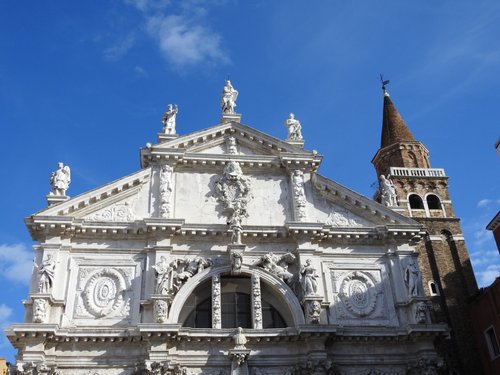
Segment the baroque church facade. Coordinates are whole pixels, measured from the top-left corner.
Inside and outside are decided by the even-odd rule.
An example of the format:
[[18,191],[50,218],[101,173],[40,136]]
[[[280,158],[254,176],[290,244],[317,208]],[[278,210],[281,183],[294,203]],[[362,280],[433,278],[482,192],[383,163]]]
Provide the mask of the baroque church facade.
[[323,157],[304,148],[300,122],[292,115],[285,121],[289,136],[283,141],[241,123],[241,116],[235,112],[237,92],[228,80],[222,94],[220,125],[181,136],[176,133],[177,107],[170,105],[163,118],[164,127],[155,145],[147,144],[140,154],[142,170],[70,199],[66,194],[70,179],[70,169],[61,163],[52,176],[48,207],[25,219],[33,240],[36,259],[24,321],[7,328],[7,337],[18,350],[16,371],[21,374],[184,374],[188,375],[411,374],[475,374],[474,348],[461,345],[468,332],[466,298],[477,289],[458,221],[453,214],[444,171],[430,168],[427,149],[414,139],[386,92],[384,97],[383,143],[373,161],[380,179],[380,191],[374,201],[316,173]]

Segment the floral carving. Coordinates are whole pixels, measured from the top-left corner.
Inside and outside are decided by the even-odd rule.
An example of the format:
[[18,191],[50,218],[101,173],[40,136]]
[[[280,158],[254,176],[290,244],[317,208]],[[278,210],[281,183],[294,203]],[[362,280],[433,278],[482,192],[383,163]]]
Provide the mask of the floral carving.
[[172,177],[173,175],[173,167],[169,165],[162,165],[160,173],[160,188],[159,186],[160,194],[160,217],[165,218],[171,218],[171,199],[173,187]]
[[235,161],[231,161],[224,167],[223,176],[215,183],[215,194],[218,199],[224,206],[224,212],[228,218],[227,223],[232,231],[232,242],[237,244],[241,243],[242,222],[243,218],[248,216],[247,209],[247,203],[252,197],[250,190],[251,186],[248,178],[244,176],[239,163]]
[[260,279],[257,275],[252,275],[252,287],[253,305],[253,309],[254,329],[262,329],[262,311],[261,294]]
[[306,200],[304,188],[303,172],[300,170],[294,170],[291,177],[294,200],[295,210],[295,217],[297,221],[306,221]]
[[341,210],[332,207],[332,210],[326,220],[324,224],[334,227],[358,227],[363,226],[363,223],[356,217],[347,210]]
[[355,271],[350,273],[344,277],[340,285],[339,296],[341,300],[350,312],[360,317],[364,317],[370,315],[375,309],[377,301],[377,293],[375,285],[369,276],[363,272]]
[[221,295],[220,276],[215,274],[212,278],[212,324],[213,328],[221,328]]
[[134,221],[136,217],[134,213],[131,205],[128,201],[124,203],[120,203],[113,206],[105,209],[95,214],[86,220],[93,221],[106,221],[125,222]]

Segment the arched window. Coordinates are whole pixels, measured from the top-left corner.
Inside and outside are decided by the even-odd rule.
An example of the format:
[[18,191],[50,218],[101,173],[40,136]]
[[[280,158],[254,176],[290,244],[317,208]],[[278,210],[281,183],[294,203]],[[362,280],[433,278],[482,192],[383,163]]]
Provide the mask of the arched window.
[[424,209],[424,207],[422,199],[419,195],[415,194],[411,194],[408,199],[409,199],[410,208],[413,209]]
[[[251,279],[247,277],[221,277],[221,324],[222,328],[252,328],[252,300],[250,292],[251,288],[250,285]],[[196,288],[186,302],[183,309],[184,313],[180,315],[185,317],[182,326],[196,328],[212,328],[212,306],[211,283],[205,282]],[[269,301],[278,302],[273,300],[272,296],[265,283],[261,283],[262,301],[261,299],[262,313],[262,328],[285,328],[287,325],[283,317],[275,306]]]
[[440,200],[437,196],[433,194],[429,194],[426,198],[427,204],[429,209],[434,210],[440,210],[442,209]]
[[430,294],[432,296],[436,296],[440,295],[438,287],[435,281],[431,280],[428,283]]

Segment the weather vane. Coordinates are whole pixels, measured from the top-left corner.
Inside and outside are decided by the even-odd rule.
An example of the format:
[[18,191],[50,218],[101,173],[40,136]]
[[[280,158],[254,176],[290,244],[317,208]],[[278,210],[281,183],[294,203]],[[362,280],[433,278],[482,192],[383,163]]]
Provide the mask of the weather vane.
[[390,83],[390,81],[388,80],[384,80],[383,76],[384,75],[380,74],[380,80],[382,84],[382,89],[384,92],[384,94],[388,94],[386,89],[386,85]]

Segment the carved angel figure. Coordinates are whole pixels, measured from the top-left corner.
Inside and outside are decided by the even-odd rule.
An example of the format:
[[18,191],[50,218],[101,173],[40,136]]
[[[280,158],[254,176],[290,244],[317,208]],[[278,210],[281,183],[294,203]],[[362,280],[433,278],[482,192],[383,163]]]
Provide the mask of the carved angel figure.
[[301,126],[300,121],[296,120],[293,113],[290,113],[288,118],[285,122],[285,126],[287,127],[288,131],[288,140],[303,140],[303,138],[301,132]]
[[178,112],[178,106],[176,105],[168,104],[168,106],[167,110],[162,117],[163,129],[164,134],[176,134],[176,116]]
[[173,272],[171,286],[169,291],[175,294],[182,286],[186,281],[197,273],[202,272],[206,268],[210,267],[212,263],[211,260],[199,257],[195,257],[191,258],[186,256],[184,259],[177,259],[170,263],[171,268],[172,266]]
[[292,282],[293,274],[288,271],[288,265],[293,263],[295,260],[295,256],[289,252],[280,256],[277,256],[271,252],[264,255],[258,260],[253,264],[263,268],[267,271],[275,275],[283,280],[287,283]]
[[39,293],[49,293],[52,289],[55,270],[56,264],[51,255],[49,254],[46,259],[42,263],[39,267],[35,262],[35,268],[39,268],[38,273],[40,275],[39,282]]
[[222,113],[226,113],[231,114],[235,113],[234,109],[236,106],[236,100],[238,96],[238,91],[234,88],[229,80],[226,80],[226,84],[223,89],[222,93],[221,102]]
[[387,206],[397,206],[396,192],[395,187],[391,180],[387,179],[384,175],[380,175],[379,182],[379,188],[381,199],[383,204]]
[[316,270],[311,264],[311,260],[307,258],[306,264],[302,266],[300,270],[302,290],[303,290],[304,296],[316,294],[317,290],[317,279],[318,275],[316,274]]
[[69,166],[64,166],[63,162],[59,162],[58,165],[57,170],[51,173],[50,180],[50,184],[52,189],[49,195],[56,195],[65,196],[65,193],[68,188],[71,181],[71,174]]

